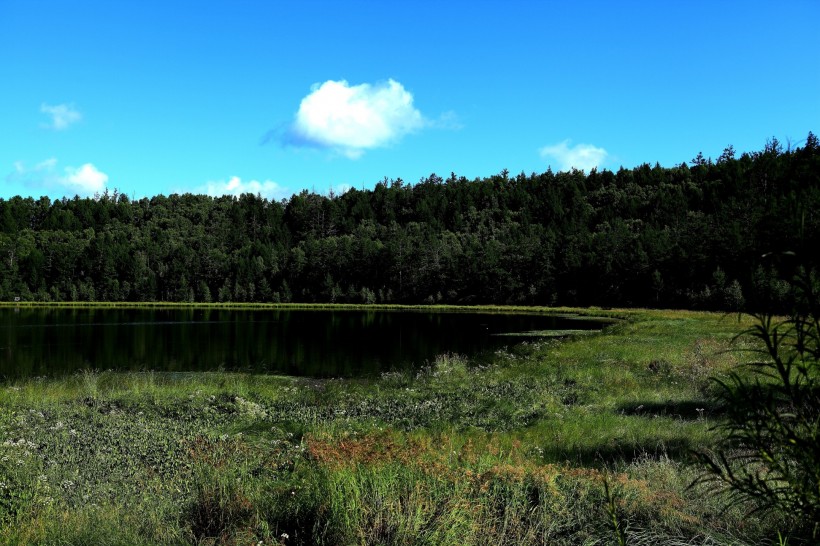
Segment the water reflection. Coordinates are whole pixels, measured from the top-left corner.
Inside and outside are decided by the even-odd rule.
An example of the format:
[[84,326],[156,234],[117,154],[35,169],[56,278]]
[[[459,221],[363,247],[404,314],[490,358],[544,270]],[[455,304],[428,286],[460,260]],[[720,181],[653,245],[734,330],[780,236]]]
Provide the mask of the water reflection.
[[256,310],[246,311],[207,309],[116,309],[0,308],[0,376],[9,377],[64,374],[83,369],[194,371],[235,369],[309,376],[356,376],[377,374],[383,371],[420,366],[438,354],[452,352],[473,355],[517,341],[491,334],[554,329],[599,329],[600,323],[539,315],[321,310]]

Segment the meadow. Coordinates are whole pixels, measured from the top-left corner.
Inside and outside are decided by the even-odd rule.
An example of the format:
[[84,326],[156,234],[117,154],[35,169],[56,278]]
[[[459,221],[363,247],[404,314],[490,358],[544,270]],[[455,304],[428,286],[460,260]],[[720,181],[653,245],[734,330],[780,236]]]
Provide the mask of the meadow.
[[700,312],[590,309],[575,312],[621,319],[597,333],[514,343],[478,364],[458,354],[442,354],[419,370],[387,373],[369,379],[318,379],[222,372],[186,373],[84,371],[67,377],[9,380],[0,385],[0,543],[81,545],[200,544],[677,544],[742,545],[775,542],[790,523],[785,516],[752,514],[753,505],[729,505],[716,487],[692,484],[702,473],[690,454],[715,446],[720,410],[712,401],[716,378],[726,377],[743,359],[731,340],[750,323],[744,316]]

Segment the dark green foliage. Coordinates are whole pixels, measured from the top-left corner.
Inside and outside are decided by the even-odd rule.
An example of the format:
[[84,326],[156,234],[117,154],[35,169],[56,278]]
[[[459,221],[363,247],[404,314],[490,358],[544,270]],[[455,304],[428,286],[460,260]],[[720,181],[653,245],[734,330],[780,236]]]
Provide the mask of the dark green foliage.
[[161,301],[397,303],[504,303],[674,307],[725,309],[783,307],[782,287],[771,283],[782,271],[756,268],[761,254],[783,246],[818,259],[815,249],[820,245],[820,149],[811,133],[802,148],[785,149],[774,139],[762,151],[738,156],[728,147],[716,163],[700,156],[691,164],[668,168],[645,164],[630,170],[520,174],[511,178],[508,172],[472,181],[454,174],[445,179],[433,174],[414,185],[386,178],[371,190],[324,196],[305,191],[279,203],[251,195],[215,198],[187,194],[135,199],[113,192],[94,199],[0,198],[0,300],[76,301]]
[[753,351],[763,358],[747,365],[749,373],[736,372],[720,383],[719,400],[724,409],[726,419],[717,428],[723,433],[721,444],[715,453],[700,453],[699,458],[710,472],[710,479],[729,485],[734,501],[751,501],[764,510],[778,511],[793,518],[795,537],[813,541],[820,537],[820,294],[818,290],[820,283],[815,275],[803,273],[796,282],[798,301],[794,312],[788,320],[779,321],[771,315],[758,315],[758,325],[743,334],[760,342],[762,347]]

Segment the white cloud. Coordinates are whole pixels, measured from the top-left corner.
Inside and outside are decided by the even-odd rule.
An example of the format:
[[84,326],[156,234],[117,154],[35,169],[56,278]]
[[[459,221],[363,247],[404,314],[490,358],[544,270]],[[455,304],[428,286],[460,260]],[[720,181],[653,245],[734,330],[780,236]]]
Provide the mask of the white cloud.
[[43,103],[40,108],[41,112],[50,115],[52,119],[50,124],[43,124],[44,127],[59,131],[67,129],[72,124],[81,120],[82,116],[80,112],[74,109],[73,105],[64,104],[50,105]]
[[558,163],[559,170],[566,171],[572,168],[588,171],[595,167],[600,167],[606,160],[609,154],[604,148],[600,148],[590,144],[580,144],[570,147],[571,140],[567,139],[560,143],[553,145],[544,147],[539,150],[541,157],[555,159]]
[[353,159],[360,157],[366,150],[387,145],[424,126],[425,121],[422,115],[413,105],[413,96],[400,83],[391,79],[384,83],[372,85],[367,83],[351,86],[346,80],[336,81],[330,80],[313,86],[311,93],[302,100],[291,129],[290,142],[334,149]]
[[217,197],[227,195],[239,196],[246,193],[259,194],[269,199],[275,200],[290,197],[292,192],[274,181],[266,180],[261,182],[257,180],[251,180],[244,183],[238,176],[233,176],[227,181],[210,181],[195,191],[199,193],[204,193],[208,195]]
[[62,178],[61,181],[64,186],[75,189],[78,194],[83,194],[90,195],[103,192],[108,179],[108,175],[100,171],[92,163],[87,163],[78,168],[65,167],[65,174]]
[[14,163],[14,171],[6,177],[6,181],[21,183],[32,188],[44,189],[57,192],[61,192],[65,195],[72,195],[91,196],[95,194],[104,192],[109,178],[107,174],[99,170],[91,163],[86,163],[77,168],[69,166],[65,167],[61,172],[57,169],[58,163],[57,158],[50,158],[37,164],[33,167],[27,168],[24,163],[19,161]]

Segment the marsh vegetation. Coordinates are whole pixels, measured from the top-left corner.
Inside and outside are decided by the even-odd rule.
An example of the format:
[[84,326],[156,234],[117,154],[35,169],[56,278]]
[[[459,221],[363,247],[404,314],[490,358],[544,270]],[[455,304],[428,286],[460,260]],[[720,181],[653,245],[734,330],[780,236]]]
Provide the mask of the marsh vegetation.
[[387,372],[371,378],[330,379],[237,373],[81,372],[59,379],[31,378],[6,381],[0,388],[0,542],[11,544],[417,544],[616,544],[615,520],[630,544],[762,544],[793,528],[787,514],[752,514],[752,500],[727,506],[723,499],[691,484],[701,473],[689,453],[718,445],[713,426],[720,417],[710,377],[728,377],[738,364],[738,353],[726,351],[737,330],[749,325],[732,316],[689,312],[609,311],[623,320],[596,334],[558,339],[525,340],[495,353],[479,366],[463,355],[449,353],[430,358],[422,368]]

